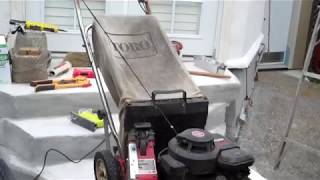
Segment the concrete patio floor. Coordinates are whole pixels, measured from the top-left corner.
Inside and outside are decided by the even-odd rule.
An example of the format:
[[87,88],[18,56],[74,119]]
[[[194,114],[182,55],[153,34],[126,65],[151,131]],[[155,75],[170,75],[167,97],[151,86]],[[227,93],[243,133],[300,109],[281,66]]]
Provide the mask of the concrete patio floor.
[[254,102],[250,121],[244,127],[240,139],[240,143],[241,147],[253,153],[256,159],[255,166],[258,172],[269,180],[319,180],[320,176],[320,98],[320,84],[305,82],[302,96],[299,101],[293,126],[289,137],[290,141],[287,147],[287,152],[279,170],[274,171],[273,168],[279,149],[281,137],[284,133],[287,125],[290,109],[292,105],[298,79],[293,75],[297,73],[288,73],[288,71],[265,71],[259,73],[259,80],[256,85],[253,101]]

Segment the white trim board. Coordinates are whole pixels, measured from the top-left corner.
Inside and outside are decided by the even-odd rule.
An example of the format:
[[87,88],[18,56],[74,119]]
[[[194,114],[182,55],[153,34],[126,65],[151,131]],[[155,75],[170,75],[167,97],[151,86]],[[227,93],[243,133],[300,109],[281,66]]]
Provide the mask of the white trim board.
[[234,69],[239,69],[248,68],[258,51],[260,47],[264,37],[265,36],[261,33],[254,43],[252,44],[250,48],[246,53],[245,55],[239,58],[229,59],[225,61],[225,65],[229,68]]

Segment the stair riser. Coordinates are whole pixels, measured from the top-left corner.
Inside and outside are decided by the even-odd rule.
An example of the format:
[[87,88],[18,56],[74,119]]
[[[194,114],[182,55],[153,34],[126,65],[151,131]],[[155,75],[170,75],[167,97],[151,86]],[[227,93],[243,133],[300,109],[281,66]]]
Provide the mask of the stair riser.
[[[78,160],[88,153],[90,151],[96,146],[104,139],[104,135],[96,135],[98,136],[82,137],[69,137],[61,138],[63,137],[53,138],[48,138],[36,139],[36,144],[38,148],[37,149],[33,148],[33,152],[31,156],[31,160],[38,164],[38,163],[42,163],[45,155],[45,153],[48,149],[53,148],[57,149],[61,151],[74,160]],[[54,164],[63,162],[67,162],[68,160],[59,154],[55,152],[50,152],[47,159],[48,164]],[[106,148],[105,144],[102,144],[95,152]],[[93,158],[94,154],[94,152],[87,157],[85,158]]]
[[206,130],[211,131],[212,131],[219,126],[224,125],[225,127],[225,116],[227,104],[225,103],[219,103],[217,104],[209,104],[208,111],[208,115],[207,122],[205,128]]
[[[43,160],[46,150],[51,148],[55,148],[60,150],[75,159],[79,158],[100,142],[104,136],[103,134],[91,135],[89,131],[87,136],[63,136],[55,137],[57,136],[45,137],[34,137],[30,135],[19,127],[9,121],[5,120],[0,124],[0,128],[2,127],[0,134],[0,143],[4,145],[18,154],[24,159],[32,163],[41,164]],[[209,107],[209,114],[206,129],[211,131],[218,126],[224,123],[224,119],[226,104],[222,103],[217,104],[211,104]],[[57,163],[67,161],[63,157],[53,152],[48,156],[49,163]],[[100,149],[106,148],[103,145]]]
[[[63,116],[68,115],[71,111],[75,112],[82,108],[86,108],[101,109],[102,107],[100,99],[98,93],[80,93],[76,94],[53,94],[47,95],[43,94],[26,96],[6,97],[5,101],[0,102],[6,102],[7,106],[4,108],[0,108],[0,116],[7,117],[17,119],[17,120],[27,118],[45,117],[54,116]],[[111,97],[108,97],[110,105],[112,112],[119,112],[116,106],[112,101]]]
[[13,101],[14,102],[13,98],[7,94],[0,92],[0,117],[10,117],[15,113],[15,109],[13,103],[14,105]]
[[0,133],[0,141],[6,148],[10,149],[25,159],[27,159],[28,156],[29,158],[32,151],[31,151],[30,147],[34,147],[34,143],[32,137],[23,131],[6,120],[4,120],[1,125],[3,129]]
[[33,176],[29,174],[25,174],[18,171],[14,171],[13,173],[14,173],[16,179],[21,180],[19,179],[23,180],[21,179],[26,180],[33,180],[34,176]]
[[[85,93],[63,94],[36,94],[17,96],[12,96],[2,93],[0,97],[1,102],[5,102],[0,105],[0,116],[18,120],[28,118],[46,117],[53,116],[63,116],[67,115],[72,111],[76,111],[82,108],[88,108],[101,109],[102,107],[100,98],[98,93]],[[215,93],[216,89],[213,89],[209,87],[200,87],[201,91],[206,94],[210,102],[225,102],[226,97],[233,97],[232,95],[239,90],[226,91],[222,96]],[[115,113],[119,112],[119,110],[113,101],[109,93],[106,93],[112,112]]]
[[[104,135],[79,136],[75,137],[69,136],[49,137],[43,138],[34,138],[26,133],[18,127],[4,120],[2,132],[0,132],[0,143],[2,144],[16,153],[23,159],[30,163],[39,164],[39,165],[43,163],[44,156],[46,151],[51,148],[57,149],[65,153],[69,156],[74,159],[78,159],[84,155],[100,142],[104,137]],[[51,152],[48,157],[48,164],[53,164],[68,161],[60,155],[54,152]],[[103,145],[98,149],[103,149],[106,147]],[[93,157],[93,153],[87,158]]]

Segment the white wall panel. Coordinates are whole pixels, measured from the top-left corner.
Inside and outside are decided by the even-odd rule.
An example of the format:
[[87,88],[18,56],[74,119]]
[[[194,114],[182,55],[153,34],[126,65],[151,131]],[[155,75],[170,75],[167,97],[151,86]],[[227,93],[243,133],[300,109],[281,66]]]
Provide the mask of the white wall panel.
[[294,0],[274,0],[272,1],[271,2],[271,19],[270,46],[270,51],[273,52],[285,51],[287,46],[289,30],[290,22],[292,13],[293,3]]
[[[221,35],[217,52],[218,56],[218,61],[223,62],[232,61],[230,60],[244,61],[243,64],[250,64],[251,59],[246,58],[246,55],[252,50],[253,46],[261,37],[263,33],[262,30],[264,18],[265,0],[256,1],[246,0],[240,1],[234,0],[230,0],[224,2],[224,10],[223,14],[222,23]],[[239,65],[241,65],[241,62],[235,62]]]
[[[51,23],[62,27],[61,28],[72,30],[77,29],[78,29],[77,20],[76,20],[74,7],[73,0],[45,0],[44,3],[44,22]],[[105,0],[89,0],[91,1],[86,1],[86,2],[88,6],[92,11],[95,15],[103,15],[105,14],[106,2]],[[84,24],[88,24],[92,23],[93,19],[92,15],[90,13],[87,9],[84,4],[81,3],[81,7],[82,15],[84,19]]]
[[10,2],[8,1],[0,1],[0,25],[1,23],[0,28],[0,34],[7,34],[9,30],[9,26],[10,12]]

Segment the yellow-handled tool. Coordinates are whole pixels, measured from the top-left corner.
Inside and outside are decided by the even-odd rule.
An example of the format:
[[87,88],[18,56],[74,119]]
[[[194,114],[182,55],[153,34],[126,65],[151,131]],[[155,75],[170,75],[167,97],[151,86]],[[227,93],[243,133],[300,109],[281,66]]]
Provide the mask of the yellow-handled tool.
[[100,128],[104,127],[104,121],[99,116],[99,111],[94,110],[90,109],[86,109],[84,110],[80,110],[78,111],[80,112],[76,113],[71,112],[71,121],[76,124],[93,132],[98,128]]
[[13,34],[18,31],[24,31],[24,29],[26,29],[38,31],[57,32],[61,31],[65,31],[67,30],[59,29],[56,25],[48,23],[37,22],[26,20],[28,21],[24,21],[11,19],[9,23],[12,25],[16,25],[17,27],[17,29],[11,33],[13,33]]

